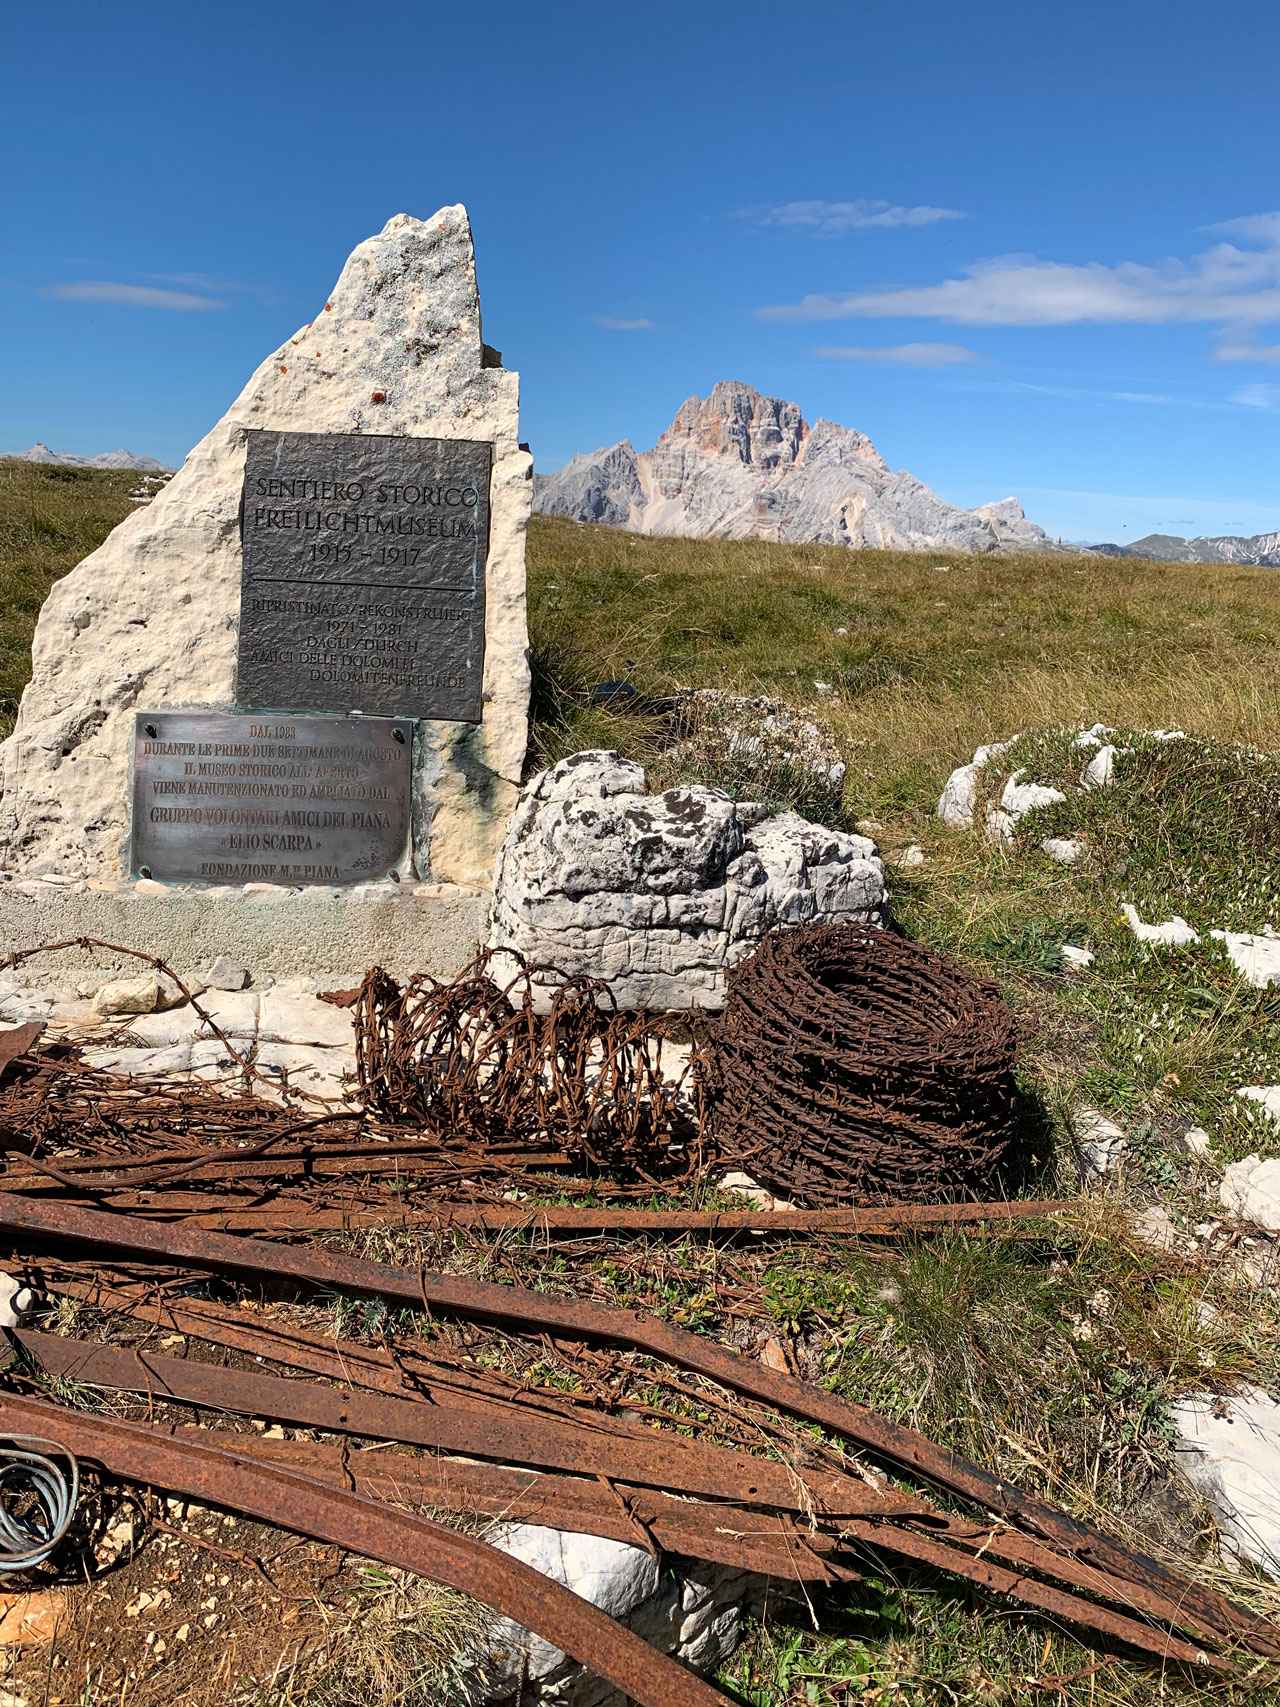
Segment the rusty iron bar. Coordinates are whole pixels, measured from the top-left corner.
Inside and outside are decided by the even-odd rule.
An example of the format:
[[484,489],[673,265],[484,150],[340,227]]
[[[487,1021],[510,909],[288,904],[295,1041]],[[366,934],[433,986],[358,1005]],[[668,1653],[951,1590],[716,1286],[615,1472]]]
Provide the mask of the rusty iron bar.
[[206,1409],[278,1420],[337,1433],[452,1451],[499,1461],[521,1463],[798,1512],[816,1510],[828,1516],[910,1516],[929,1512],[919,1500],[848,1477],[798,1470],[786,1464],[673,1435],[638,1429],[623,1437],[554,1420],[532,1411],[515,1418],[486,1403],[394,1398],[134,1349],[129,1350],[28,1330],[16,1330],[13,1337],[46,1373]]
[[858,1574],[833,1557],[843,1544],[835,1536],[798,1525],[788,1517],[673,1496],[625,1483],[555,1475],[439,1457],[411,1457],[404,1453],[287,1439],[282,1440],[152,1422],[147,1428],[179,1439],[193,1437],[230,1447],[255,1459],[266,1459],[391,1504],[423,1505],[459,1513],[475,1513],[578,1533],[588,1533],[663,1551],[794,1581],[829,1583],[857,1580]]
[[[130,1352],[21,1330],[14,1336],[47,1373],[144,1394],[150,1399],[280,1420],[327,1431],[463,1450],[470,1455],[546,1462],[548,1455],[556,1468],[592,1473],[611,1486],[627,1474],[639,1484],[647,1482],[638,1454],[628,1454],[628,1469],[601,1470],[595,1439],[587,1444],[574,1465],[561,1461],[541,1443],[546,1432],[536,1426],[520,1431],[527,1438],[516,1440],[478,1411],[467,1409],[458,1430],[456,1417],[434,1406],[352,1395],[341,1390],[147,1353]],[[990,1536],[976,1559],[947,1545],[944,1539],[904,1532],[896,1521],[929,1516],[928,1508],[896,1509],[892,1494],[877,1502],[864,1484],[859,1501],[863,1517],[836,1515],[837,1529],[849,1536],[948,1570],[1051,1613],[1125,1641],[1160,1658],[1191,1661],[1196,1652],[1178,1638],[1031,1579],[1025,1571],[1010,1572],[988,1563],[982,1555],[1000,1551],[998,1534]],[[730,1479],[728,1497],[777,1505],[776,1490],[765,1487],[766,1461],[754,1460],[748,1486]],[[1128,1587],[1091,1572],[1081,1586],[1132,1606]],[[723,1509],[734,1528],[755,1516],[728,1502]],[[1164,1600],[1151,1610],[1165,1620],[1181,1621],[1178,1608]],[[1034,1568],[1052,1573],[1055,1559],[1041,1551],[1032,1558]],[[832,1513],[818,1512],[819,1520],[831,1521]]]
[[1150,1592],[1227,1637],[1240,1637],[1260,1652],[1280,1652],[1280,1633],[1242,1608],[1049,1505],[907,1427],[642,1312],[560,1298],[515,1287],[375,1263],[356,1258],[130,1218],[0,1193],[0,1228],[74,1242],[252,1278],[271,1274],[309,1285],[380,1296],[414,1307],[568,1339],[585,1339],[643,1351],[822,1428],[871,1451],[890,1464],[986,1507],[998,1516],[1124,1580],[1132,1599]]
[[282,1528],[415,1573],[469,1595],[555,1644],[644,1707],[733,1707],[728,1698],[566,1588],[485,1543],[416,1514],[388,1507],[325,1482],[203,1442],[156,1435],[148,1429],[0,1392],[0,1426],[5,1432],[43,1435],[110,1474],[249,1515]]

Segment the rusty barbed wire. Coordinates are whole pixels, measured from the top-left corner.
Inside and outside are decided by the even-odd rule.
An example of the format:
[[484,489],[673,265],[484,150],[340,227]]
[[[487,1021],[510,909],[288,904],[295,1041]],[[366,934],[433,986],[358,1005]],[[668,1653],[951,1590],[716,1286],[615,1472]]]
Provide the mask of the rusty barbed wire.
[[768,1185],[813,1205],[915,1200],[995,1188],[1013,1135],[1017,1107],[1012,1073],[1016,1047],[1014,1019],[994,985],[968,975],[946,958],[890,932],[860,923],[832,922],[777,929],[763,939],[753,956],[730,974],[727,1007],[709,1026],[706,1055],[699,1061],[715,1108],[713,1133],[722,1160],[735,1160]]
[[674,1076],[667,1070],[688,1016],[619,1012],[608,983],[529,964],[512,950],[486,951],[448,983],[416,973],[402,986],[379,967],[366,974],[354,1007],[358,1081],[366,1109],[386,1119],[463,1133],[488,1142],[498,1135],[525,1140],[552,1139],[579,1148],[595,1165],[630,1168],[646,1177],[656,1170],[666,1178],[702,1167],[705,1126],[704,1074],[693,1071],[694,1044]]

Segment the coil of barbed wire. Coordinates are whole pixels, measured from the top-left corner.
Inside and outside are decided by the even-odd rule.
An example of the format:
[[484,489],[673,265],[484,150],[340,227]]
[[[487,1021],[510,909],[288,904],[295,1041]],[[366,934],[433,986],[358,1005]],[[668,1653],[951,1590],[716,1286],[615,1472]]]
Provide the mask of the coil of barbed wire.
[[512,950],[486,951],[448,984],[419,973],[402,985],[379,967],[366,976],[355,1007],[357,1070],[366,1108],[389,1119],[467,1133],[488,1142],[508,1138],[547,1138],[581,1151],[590,1161],[647,1172],[696,1165],[704,1119],[700,1082],[686,1064],[672,1065],[672,1034],[680,1024],[662,1015],[619,1012],[607,983],[527,963]]
[[[25,1436],[0,1437],[0,1573],[8,1574],[28,1570],[47,1561],[65,1536],[75,1516],[79,1494],[79,1469],[75,1457],[55,1441]],[[18,1513],[13,1504],[18,1499],[35,1509]],[[50,1454],[66,1462],[65,1470]]]
[[948,1197],[995,1189],[1015,1130],[1016,1100],[1013,1073],[1016,1046],[1014,1018],[993,984],[970,976],[946,958],[881,928],[856,922],[824,922],[774,929],[729,977],[726,1009],[709,1027],[705,1070],[713,1103],[712,1133],[721,1159],[735,1161],[762,1182],[808,1204],[823,1205]]

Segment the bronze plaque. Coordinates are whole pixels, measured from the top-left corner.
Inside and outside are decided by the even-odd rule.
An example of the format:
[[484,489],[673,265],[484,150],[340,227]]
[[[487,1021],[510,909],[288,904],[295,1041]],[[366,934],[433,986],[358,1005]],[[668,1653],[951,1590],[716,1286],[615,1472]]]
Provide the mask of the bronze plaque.
[[134,876],[212,883],[345,884],[384,878],[408,852],[413,725],[408,719],[260,716],[157,712],[137,714],[135,730],[131,865]]
[[241,515],[243,557],[237,701],[244,708],[400,714],[413,717],[478,722],[481,717],[491,446],[488,442],[360,434],[317,434],[249,431]]

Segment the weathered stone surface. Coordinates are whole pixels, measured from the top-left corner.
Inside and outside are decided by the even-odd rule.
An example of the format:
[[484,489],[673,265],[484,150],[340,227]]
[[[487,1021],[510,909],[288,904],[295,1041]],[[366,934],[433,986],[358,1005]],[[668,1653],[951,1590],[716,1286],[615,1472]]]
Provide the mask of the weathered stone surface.
[[956,768],[948,778],[938,804],[937,817],[950,828],[959,829],[967,828],[972,824],[977,801],[979,774],[988,762],[1002,753],[1012,742],[1007,741],[979,746],[969,763]]
[[134,709],[233,709],[241,571],[239,513],[247,431],[363,433],[485,440],[493,443],[483,722],[421,724],[415,806],[417,869],[442,878],[486,883],[516,793],[526,743],[528,684],[523,545],[532,492],[530,457],[518,447],[518,377],[486,363],[466,210],[455,205],[423,222],[400,214],[354,251],[317,318],[263,362],[229,410],[155,499],[120,525],[102,546],[53,588],[41,613],[33,647],[33,672],[13,735],[0,748],[0,865],[24,878],[49,873],[99,879],[120,878],[127,858],[129,741]]
[[1207,1393],[1193,1394],[1177,1401],[1170,1409],[1170,1420],[1177,1431],[1173,1446],[1177,1463],[1213,1511],[1227,1548],[1273,1576],[1280,1576],[1280,1405],[1263,1390],[1248,1386],[1240,1393],[1222,1397]]
[[[696,1672],[705,1673],[730,1654],[738,1642],[742,1616],[759,1608],[767,1579],[696,1560],[669,1561],[675,1572],[660,1568],[657,1560],[643,1548],[605,1538],[513,1523],[488,1538],[501,1550],[525,1562],[608,1613],[660,1651],[671,1654]],[[485,1700],[506,1700],[523,1685],[523,1700],[548,1707],[625,1707],[628,1699],[542,1638],[504,1618],[492,1625],[477,1664]]]
[[871,840],[823,828],[790,813],[768,817],[760,806],[737,804],[713,788],[685,787],[650,796],[642,768],[610,751],[576,753],[531,781],[522,796],[497,863],[491,946],[510,948],[565,971],[607,978],[621,1007],[667,1009],[720,1006],[725,972],[773,925],[833,914],[878,919],[888,903],[883,867]]
[[636,454],[628,440],[578,457],[538,485],[538,512],[623,527],[645,533],[728,538],[755,538],[842,546],[979,553],[1014,550],[1072,551],[1028,521],[1013,498],[970,512],[948,504],[906,471],[892,472],[864,434],[821,419],[809,428],[796,404],[764,396],[743,383],[728,381],[716,384],[708,398],[690,397],[652,450]]
[[1220,1188],[1221,1201],[1232,1214],[1266,1231],[1280,1232],[1280,1159],[1263,1160],[1258,1154],[1252,1154],[1239,1161],[1228,1165],[1224,1170]]
[[1084,1177],[1101,1177],[1113,1172],[1121,1166],[1127,1139],[1124,1129],[1094,1108],[1083,1107],[1074,1112],[1072,1123],[1081,1171]]
[[145,974],[131,979],[113,981],[103,985],[93,999],[94,1008],[100,1015],[149,1015],[155,1011],[161,1000],[161,980],[154,974]]

